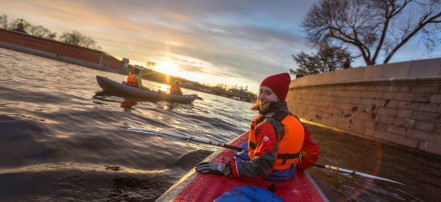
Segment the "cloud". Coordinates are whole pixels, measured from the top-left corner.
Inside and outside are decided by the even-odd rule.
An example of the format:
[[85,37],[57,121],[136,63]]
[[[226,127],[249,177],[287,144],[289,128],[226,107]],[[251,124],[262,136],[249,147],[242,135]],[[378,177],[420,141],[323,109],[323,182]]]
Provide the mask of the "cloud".
[[[39,24],[59,33],[76,30],[95,39],[104,51],[118,58],[128,57],[132,63],[144,64],[149,61],[157,61],[167,59],[172,59],[180,66],[183,71],[193,72],[192,77],[197,79],[196,75],[205,74],[209,81],[199,81],[212,84],[227,82],[244,86],[248,84],[258,84],[266,76],[282,72],[288,72],[290,68],[295,69],[296,65],[291,56],[302,51],[309,53],[311,49],[306,45],[304,33],[302,32],[301,23],[307,11],[315,1],[301,1],[283,0],[275,1],[233,0],[211,1],[189,0],[185,1],[179,0],[155,1],[133,0],[124,1],[114,0],[77,1],[59,0],[32,0],[12,1],[0,0],[1,7],[0,12],[18,17],[22,17],[34,24]],[[402,55],[412,55],[412,49],[406,49]],[[404,57],[397,55],[394,59]]]
[[[198,65],[186,64],[181,68],[187,71],[199,71],[219,77],[232,77],[237,78],[246,77],[250,80],[257,81],[274,72],[287,71],[292,64],[290,54],[303,45],[301,36],[298,31],[296,23],[300,21],[301,17],[299,13],[286,8],[291,5],[294,9],[295,5],[292,1],[265,2],[245,1],[225,1],[219,2],[201,1],[72,1],[28,1],[8,3],[7,7],[36,16],[43,21],[32,23],[45,25],[48,21],[51,25],[56,24],[59,32],[77,30],[87,35],[92,36],[105,51],[119,58],[127,57],[134,61],[148,61],[163,58],[168,54],[176,54],[196,59],[202,62]],[[202,68],[201,64],[207,65]],[[298,9],[306,9],[306,3],[305,7]]]

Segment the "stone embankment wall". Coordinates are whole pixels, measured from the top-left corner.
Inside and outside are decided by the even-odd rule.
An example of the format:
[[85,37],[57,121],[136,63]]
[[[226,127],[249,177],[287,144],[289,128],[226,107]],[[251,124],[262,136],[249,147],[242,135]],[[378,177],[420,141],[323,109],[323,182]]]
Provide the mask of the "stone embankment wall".
[[441,155],[441,58],[431,59],[379,65],[335,71],[296,79],[291,82],[287,100],[290,111],[306,121],[317,123],[342,130],[354,135],[377,140],[417,151],[422,151],[434,154]]
[[120,72],[123,65],[121,61],[104,52],[64,43],[57,41],[34,36],[18,32],[2,29],[0,29],[0,47],[37,55],[81,65],[104,70]]

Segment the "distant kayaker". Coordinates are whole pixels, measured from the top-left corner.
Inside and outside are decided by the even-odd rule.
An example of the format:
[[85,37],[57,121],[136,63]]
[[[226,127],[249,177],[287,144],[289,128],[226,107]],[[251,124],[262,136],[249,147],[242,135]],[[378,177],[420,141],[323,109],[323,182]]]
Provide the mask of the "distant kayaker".
[[[281,181],[289,179],[295,175],[295,168],[304,169],[314,164],[318,156],[318,145],[310,139],[310,133],[295,116],[291,115],[285,101],[291,80],[288,73],[283,73],[270,76],[264,79],[260,85],[260,91],[258,99],[252,109],[259,110],[259,115],[252,121],[249,133],[249,140],[240,147],[245,149],[241,152],[236,152],[234,156],[236,161],[224,164],[212,162],[204,162],[197,164],[196,169],[197,172],[237,177],[259,177],[274,181]],[[300,156],[305,159],[300,160]]]
[[127,78],[127,85],[133,86],[141,89],[148,90],[149,90],[148,88],[143,86],[142,83],[142,79],[140,75],[140,69],[136,68],[134,68],[131,72]]
[[170,90],[170,94],[177,94],[181,95],[183,94],[180,87],[181,83],[179,80],[175,80],[175,82],[171,85]]

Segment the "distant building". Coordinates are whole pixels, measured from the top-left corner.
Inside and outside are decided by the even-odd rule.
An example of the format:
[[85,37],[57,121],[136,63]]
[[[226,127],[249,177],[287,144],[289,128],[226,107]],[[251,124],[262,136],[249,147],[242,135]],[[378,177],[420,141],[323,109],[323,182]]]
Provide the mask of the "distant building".
[[247,101],[251,102],[257,99],[257,97],[256,95],[252,93],[247,91],[248,90],[237,89],[233,88],[228,91],[228,97],[230,97],[234,99],[239,100]]

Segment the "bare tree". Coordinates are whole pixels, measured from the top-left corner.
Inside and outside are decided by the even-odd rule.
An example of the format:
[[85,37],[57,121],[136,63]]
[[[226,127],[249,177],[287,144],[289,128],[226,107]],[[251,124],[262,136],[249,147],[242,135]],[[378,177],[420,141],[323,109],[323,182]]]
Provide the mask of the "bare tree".
[[13,20],[12,21],[9,25],[9,29],[25,31],[26,33],[32,25],[28,22],[26,20],[19,18],[17,18]]
[[347,58],[349,62],[354,58],[346,49],[339,46],[324,44],[322,44],[319,48],[317,52],[310,55],[306,53],[302,52],[296,55],[293,55],[293,58],[296,62],[299,67],[297,70],[290,69],[290,73],[296,76],[297,78],[308,75],[322,73],[342,69],[346,58]]
[[441,22],[441,0],[338,0],[320,0],[320,2],[315,4],[308,12],[304,20],[303,25],[307,33],[308,41],[317,46],[324,42],[335,43],[354,47],[360,51],[360,55],[368,66],[375,64],[380,54],[384,56],[383,63],[388,63],[394,54],[413,37],[419,35],[425,40],[427,49],[431,50],[441,42],[439,34]]
[[52,32],[46,28],[40,25],[38,26],[34,26],[32,24],[28,30],[28,33],[32,35],[37,36],[44,38],[51,39],[55,39],[57,34]]
[[73,32],[63,32],[63,34],[59,36],[59,40],[66,43],[74,45],[78,45],[79,46],[81,39],[83,36],[80,32],[76,31],[71,31]]
[[[0,25],[3,25],[3,28],[11,29],[16,30],[21,30],[31,35],[37,36],[49,39],[55,39],[58,33],[52,32],[46,28],[40,25],[35,26],[23,19],[16,19],[12,20],[12,22],[8,24],[8,16],[4,14],[0,16]],[[70,32],[64,32],[60,37],[59,35],[59,40],[66,43],[80,46],[97,50],[101,50],[101,48],[93,38],[86,36],[77,31],[72,31]]]
[[97,45],[97,42],[90,37],[88,36],[86,36],[77,31],[73,31],[69,32],[64,32],[61,36],[60,34],[59,40],[66,43],[74,45],[82,46],[82,47],[94,49],[101,50],[101,47]]
[[0,26],[4,28],[5,29],[11,29],[16,30],[18,29],[24,31],[30,35],[39,36],[44,38],[53,39],[55,38],[57,34],[40,25],[36,26],[33,25],[26,21],[26,20],[18,18],[19,19],[13,19],[11,23],[8,24],[8,15],[4,14],[0,16]]
[[0,16],[0,25],[3,29],[7,29],[8,27],[8,18],[6,14],[4,14]]

